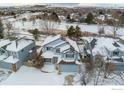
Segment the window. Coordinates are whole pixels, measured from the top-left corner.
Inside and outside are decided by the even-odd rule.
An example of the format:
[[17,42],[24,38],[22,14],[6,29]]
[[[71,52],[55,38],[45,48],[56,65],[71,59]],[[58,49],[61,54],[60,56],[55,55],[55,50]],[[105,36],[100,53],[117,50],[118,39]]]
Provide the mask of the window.
[[119,55],[119,51],[114,51],[113,54],[113,56],[118,56]]
[[66,54],[66,58],[74,58],[74,54]]
[[60,49],[58,49],[60,48],[56,49],[56,53],[60,53]]
[[51,59],[49,58],[44,58],[44,62],[51,62]]
[[51,47],[46,47],[46,50],[51,50]]

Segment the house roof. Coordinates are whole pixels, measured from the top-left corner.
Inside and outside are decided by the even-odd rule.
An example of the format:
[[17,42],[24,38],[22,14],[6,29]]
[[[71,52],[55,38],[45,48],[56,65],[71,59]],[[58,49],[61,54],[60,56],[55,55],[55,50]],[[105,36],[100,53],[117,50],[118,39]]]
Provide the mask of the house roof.
[[10,44],[10,40],[0,39],[0,48],[6,45]]
[[124,40],[124,36],[121,36],[120,39]]
[[[57,35],[55,36],[48,36],[44,41],[42,45],[43,46],[56,40],[63,37],[60,36],[62,35]],[[74,49],[75,51],[79,52],[79,50],[76,42],[72,40],[67,37],[64,37],[64,40],[70,44],[68,45],[71,45]],[[60,42],[51,47],[56,47],[56,46],[61,44],[65,42]],[[63,47],[61,48],[65,48],[67,47]]]
[[6,57],[6,55],[0,55],[0,63],[2,59],[3,61]]
[[65,41],[61,41],[63,42],[59,42],[59,43],[52,46],[54,48],[67,42]]
[[70,48],[70,45],[66,45],[60,48],[60,52],[64,52],[62,51],[66,50]]
[[54,54],[54,53],[50,51],[47,51],[45,52],[41,55],[45,58],[53,58]]
[[22,40],[17,41],[17,45],[18,44],[16,47],[16,41],[12,41],[11,44],[8,45],[6,49],[6,50],[11,51],[12,51],[16,52],[21,50],[32,43],[34,41],[30,40],[20,39]]
[[[93,51],[93,54],[95,54],[99,53],[103,55],[106,55],[107,52],[106,49],[110,51],[114,51],[114,50],[118,49],[122,51],[124,51],[124,45],[120,43],[117,41],[115,40],[117,39],[108,38],[100,37],[102,38],[97,38],[97,41],[95,46],[92,51]],[[119,46],[116,46],[117,44]],[[116,41],[116,45],[115,44]]]
[[61,38],[61,35],[58,35],[54,36],[48,36],[44,41],[42,44],[43,47],[45,45],[58,39]]
[[4,62],[9,63],[15,63],[19,62],[19,59],[15,58],[12,57],[14,56],[10,56],[4,60]]
[[76,42],[66,37],[66,41],[78,52],[79,52],[79,49]]

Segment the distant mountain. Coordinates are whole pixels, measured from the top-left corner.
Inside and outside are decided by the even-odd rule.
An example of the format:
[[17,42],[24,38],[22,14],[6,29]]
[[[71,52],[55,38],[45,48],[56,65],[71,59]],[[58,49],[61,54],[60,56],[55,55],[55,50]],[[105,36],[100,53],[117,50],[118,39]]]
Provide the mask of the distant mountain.
[[71,7],[69,8],[78,7],[95,7],[108,8],[118,8],[116,9],[120,8],[124,8],[124,4],[118,4],[110,3],[112,4],[100,3],[97,4],[93,3],[48,3],[46,4],[50,7]]
[[66,7],[70,8],[77,7],[95,7],[108,8],[119,8],[124,9],[124,4],[118,4],[110,3],[112,4],[100,3],[96,3],[98,4],[92,3],[38,3],[34,4],[36,3],[32,4],[24,4],[16,3],[18,4],[14,3],[2,3],[4,4],[0,3],[0,7],[4,7],[17,6],[15,7],[19,6],[18,7],[23,6],[27,7],[25,6],[43,6],[47,5],[49,7]]
[[89,4],[91,3],[83,4],[85,3],[81,3],[80,2],[79,7],[95,7],[108,8],[124,8],[124,4],[117,4],[111,3],[112,4],[100,3],[97,4],[93,3]]
[[48,3],[48,6],[51,7],[69,7],[67,8],[78,7],[79,5],[79,3]]

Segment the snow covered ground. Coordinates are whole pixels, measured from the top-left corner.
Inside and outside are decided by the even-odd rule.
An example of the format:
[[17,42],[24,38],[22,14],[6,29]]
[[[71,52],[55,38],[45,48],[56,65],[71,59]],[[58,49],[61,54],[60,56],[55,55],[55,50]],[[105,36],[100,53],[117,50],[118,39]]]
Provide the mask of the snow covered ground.
[[[55,29],[66,31],[69,26],[73,25],[74,26],[78,25],[81,29],[81,31],[91,32],[94,33],[98,33],[99,26],[97,25],[90,25],[84,24],[70,23],[61,22],[58,26],[58,23],[56,27],[55,25]],[[44,24],[40,22],[42,21],[39,20],[36,20],[36,24],[35,22],[34,26],[32,21],[21,22],[23,21],[17,21],[13,22],[13,25],[14,29],[21,29],[19,30],[26,29],[24,30],[35,29],[36,28],[40,30],[42,28],[41,24]],[[105,32],[107,34],[112,34],[113,32],[112,33],[113,29],[111,26],[104,26]],[[117,31],[119,35],[124,35],[124,28],[119,28],[121,29],[117,29],[119,30]]]
[[[23,66],[15,73],[14,71],[8,78],[9,79],[4,78],[4,81],[0,82],[0,85],[64,85],[64,80],[65,76],[69,75],[73,75],[75,76],[74,78],[75,82],[74,80],[74,85],[78,85],[79,87],[80,83],[81,82],[76,82],[80,79],[78,74],[74,73],[70,72],[72,73],[62,72],[62,74],[60,75],[58,75],[56,70],[55,69],[54,65],[45,65],[45,68],[44,66],[43,71],[48,71],[49,73],[42,72],[41,70],[31,67]],[[100,75],[98,85],[124,85],[124,72],[117,72],[112,74],[109,76],[110,77],[106,79],[101,76]],[[94,85],[94,78],[91,78],[91,81],[86,85]]]
[[12,73],[7,80],[0,83],[0,85],[63,85],[64,83],[64,77],[69,74],[73,74],[71,73],[63,73],[60,75],[58,75],[56,71],[53,66],[54,65],[46,65],[44,69],[45,71],[46,69],[49,70],[53,71],[49,73],[44,73],[42,72],[38,69],[32,67],[22,66],[16,73]]
[[[34,21],[26,20],[28,21],[22,21],[22,18],[27,18],[28,20],[30,16],[31,17],[33,15],[37,15],[40,13],[33,13],[35,14],[31,13],[33,14],[29,13],[24,13],[26,14],[21,15],[15,19],[10,17],[10,18],[7,19],[3,21],[4,23],[9,22],[13,25],[13,29],[15,29],[21,31],[26,30],[26,31],[30,29],[34,29],[36,28],[40,30],[42,29],[42,25],[43,23],[42,21],[38,19]],[[67,26],[68,27],[71,25],[75,26],[78,25],[81,29],[81,31],[91,32],[94,33],[98,33],[99,25],[89,25],[82,23],[83,24],[73,23],[69,23],[61,22],[60,24],[56,24],[57,26],[56,25],[54,29],[63,30],[65,30],[63,31],[67,30]],[[113,27],[106,25],[105,27],[104,25],[105,33],[108,34],[112,34],[113,32]],[[117,32],[118,32],[119,35],[124,35],[124,28],[119,28]]]
[[12,72],[6,69],[0,68],[0,82],[4,81],[9,77]]
[[[2,70],[5,71],[5,75],[2,71],[2,74],[0,72],[0,85],[62,85],[64,84],[64,80],[65,76],[70,75],[70,74],[75,76],[74,80],[79,81],[79,76],[75,73],[70,73],[64,72],[63,71],[61,75],[58,75],[56,70],[55,69],[54,65],[45,65],[45,67],[41,70],[31,67],[23,66],[15,73],[14,71],[10,76],[10,73],[5,70]],[[18,33],[21,33],[17,35],[21,36],[19,37],[28,36],[32,38],[32,35],[26,31],[30,29],[34,29],[36,28],[41,29],[40,23],[40,20],[36,20],[36,22],[33,26],[33,22],[31,21],[22,22],[20,19],[22,18],[20,17],[19,16],[19,20],[12,18],[11,18],[4,20],[4,22],[9,21],[11,22],[13,26],[13,30]],[[98,85],[124,85],[124,81],[123,76],[124,78],[124,73],[122,72],[121,71],[121,76],[116,74],[115,73],[111,74],[111,77],[107,79],[105,79],[102,77],[100,77]],[[96,33],[98,32],[98,25],[94,25],[78,24],[81,29],[83,31],[91,32]],[[72,25],[75,26],[77,25],[77,23],[75,23],[71,24],[62,22],[57,29],[64,30],[66,30],[68,26]],[[110,26],[105,26],[106,34],[112,34],[112,27]],[[40,41],[36,41],[36,44],[40,46],[42,46],[41,45],[43,41],[46,36],[41,36],[39,40]],[[124,28],[120,28],[118,31],[119,36],[120,35],[124,35]],[[93,79],[87,84],[89,85],[93,85]],[[92,37],[88,38],[86,37],[87,40],[90,41],[92,40]],[[79,85],[79,82],[77,83],[75,83],[75,85]],[[29,16],[25,14],[23,17]],[[108,45],[109,43],[107,39]],[[47,72],[49,73],[44,73]]]

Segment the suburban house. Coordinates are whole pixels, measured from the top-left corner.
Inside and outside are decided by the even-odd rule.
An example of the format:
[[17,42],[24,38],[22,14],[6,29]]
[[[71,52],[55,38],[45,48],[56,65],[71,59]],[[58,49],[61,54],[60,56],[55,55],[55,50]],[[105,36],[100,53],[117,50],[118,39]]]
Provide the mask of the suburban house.
[[72,40],[67,37],[62,37],[61,35],[57,35],[55,36],[48,36],[44,41],[42,45],[42,49],[43,53],[42,55],[44,59],[44,63],[49,64],[47,63],[51,63],[59,65],[61,71],[72,72],[70,71],[75,72],[78,70],[79,63],[80,65],[79,51],[78,47],[75,41]]
[[101,37],[99,38],[95,37],[97,38],[91,40],[91,42],[94,41],[96,42],[90,44],[95,44],[92,46],[94,46],[92,50],[94,58],[95,58],[96,53],[97,54],[100,54],[104,56],[105,60],[108,62],[110,62],[115,65],[115,69],[118,70],[123,70],[124,72],[124,45],[121,43],[120,43],[118,39],[109,38]]
[[5,40],[1,39],[0,42],[0,67],[8,69],[13,69],[11,70],[15,71],[20,68],[23,64],[23,62],[27,61],[32,55],[33,53],[33,49],[35,48],[35,44],[33,40],[21,38],[22,39],[18,39],[13,41]]
[[55,36],[48,36],[44,41],[42,45],[42,49],[43,53],[42,55],[44,59],[44,63],[47,64],[55,64],[59,65],[59,70],[63,72],[77,72],[79,68],[78,68],[81,63],[80,64],[79,49],[76,42],[72,40],[67,37],[62,37],[61,35],[57,35]]

